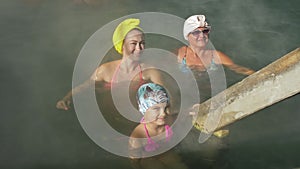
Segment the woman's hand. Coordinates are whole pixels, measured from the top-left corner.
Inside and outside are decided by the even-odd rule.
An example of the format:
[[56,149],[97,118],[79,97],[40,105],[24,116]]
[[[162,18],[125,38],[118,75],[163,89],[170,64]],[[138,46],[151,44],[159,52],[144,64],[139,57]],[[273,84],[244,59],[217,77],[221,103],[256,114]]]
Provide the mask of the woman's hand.
[[255,73],[255,71],[251,69],[235,64],[230,65],[227,67],[230,67],[228,68],[239,74],[247,75],[251,75],[251,74]]
[[71,99],[61,99],[63,100],[59,100],[56,105],[57,110],[58,109],[64,110],[68,110],[72,107],[70,106],[71,104]]

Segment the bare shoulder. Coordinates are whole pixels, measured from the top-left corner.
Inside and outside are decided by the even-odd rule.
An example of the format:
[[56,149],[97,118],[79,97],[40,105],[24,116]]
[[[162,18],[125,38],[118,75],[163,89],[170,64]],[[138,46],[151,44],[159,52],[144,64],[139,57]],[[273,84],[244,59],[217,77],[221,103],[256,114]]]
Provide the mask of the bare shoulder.
[[105,63],[99,66],[95,71],[92,77],[93,80],[98,81],[104,81],[109,82],[111,79],[116,68],[120,62],[120,60],[115,60],[117,61],[113,61],[111,62]]
[[139,124],[133,131],[130,136],[132,138],[146,138],[146,137],[143,124]]
[[130,136],[129,143],[129,147],[134,149],[136,148],[140,148],[142,144],[142,141],[139,139],[137,138],[146,138],[146,137],[144,129],[143,124],[139,124],[133,131]]
[[177,50],[178,54],[182,54],[185,53],[186,49],[187,51],[187,46],[183,46],[181,47]]
[[189,47],[185,46],[180,47],[177,51],[177,58],[179,62],[183,59],[184,56],[187,52],[187,48]]
[[114,61],[108,62],[101,65],[99,68],[100,69],[103,71],[109,71],[116,68],[119,64],[120,64],[121,60],[116,60]]

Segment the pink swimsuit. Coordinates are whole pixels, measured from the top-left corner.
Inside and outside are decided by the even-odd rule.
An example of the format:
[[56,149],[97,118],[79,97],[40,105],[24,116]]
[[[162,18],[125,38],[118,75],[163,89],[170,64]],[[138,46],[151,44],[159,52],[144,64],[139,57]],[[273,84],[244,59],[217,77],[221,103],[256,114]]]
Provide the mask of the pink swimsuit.
[[[121,64],[119,64],[116,69],[116,70],[113,75],[112,79],[110,83],[105,83],[104,86],[106,89],[110,89],[113,85],[115,83],[116,77],[119,71],[120,65]],[[139,74],[139,83],[137,87],[135,88],[137,89],[142,85],[146,83],[146,81],[144,81],[142,73],[142,69],[140,65],[138,65],[139,69],[140,69]]]
[[[157,150],[160,146],[160,145],[153,140],[151,138],[149,134],[148,130],[146,126],[146,123],[144,123],[144,128],[146,133],[147,139],[147,144],[144,148],[145,151],[149,152]],[[166,138],[166,142],[169,142],[173,134],[173,132],[170,126],[169,125],[165,125]]]

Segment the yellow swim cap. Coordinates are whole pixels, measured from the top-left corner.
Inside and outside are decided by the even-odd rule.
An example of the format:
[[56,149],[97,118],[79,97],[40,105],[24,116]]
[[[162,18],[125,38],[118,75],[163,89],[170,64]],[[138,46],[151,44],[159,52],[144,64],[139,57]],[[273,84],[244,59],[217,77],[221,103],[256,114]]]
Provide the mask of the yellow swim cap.
[[133,29],[138,29],[142,31],[143,30],[139,27],[140,21],[139,19],[131,18],[129,18],[120,23],[116,28],[113,35],[113,39],[112,40],[115,48],[118,53],[122,54],[122,50],[123,42],[128,32],[129,32]]

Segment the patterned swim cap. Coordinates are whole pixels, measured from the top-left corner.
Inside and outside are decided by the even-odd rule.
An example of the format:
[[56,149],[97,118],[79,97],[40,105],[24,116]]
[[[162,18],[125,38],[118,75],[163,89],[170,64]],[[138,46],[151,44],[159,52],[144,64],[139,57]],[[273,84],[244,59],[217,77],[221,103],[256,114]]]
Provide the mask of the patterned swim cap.
[[169,98],[167,93],[165,89],[161,86],[157,84],[151,83],[147,83],[139,87],[137,94],[137,100],[139,108],[139,111],[144,115],[147,110],[154,105],[161,103],[169,102]]

